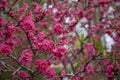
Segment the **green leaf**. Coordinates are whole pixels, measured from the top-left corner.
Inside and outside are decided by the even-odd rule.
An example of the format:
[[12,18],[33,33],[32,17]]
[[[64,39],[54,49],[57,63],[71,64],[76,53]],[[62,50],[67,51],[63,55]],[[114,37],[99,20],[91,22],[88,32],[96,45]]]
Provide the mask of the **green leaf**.
[[58,75],[61,71],[62,70],[58,67],[53,67],[51,68],[55,69],[55,70]]
[[83,41],[85,37],[84,34],[81,34],[80,37],[81,41]]
[[0,75],[0,80],[6,80],[11,78],[11,73],[13,72],[7,71],[5,72],[1,72]]
[[81,66],[80,61],[78,61],[76,65],[76,68]]
[[80,46],[80,41],[78,39],[75,44],[75,47],[79,48]]
[[46,55],[44,53],[40,55],[39,58],[41,59],[45,59],[46,57]]
[[104,49],[103,48],[103,47],[101,43],[98,39],[94,39],[93,41],[95,49],[99,51]]
[[106,58],[107,54],[105,48],[103,51],[103,56],[105,56]]

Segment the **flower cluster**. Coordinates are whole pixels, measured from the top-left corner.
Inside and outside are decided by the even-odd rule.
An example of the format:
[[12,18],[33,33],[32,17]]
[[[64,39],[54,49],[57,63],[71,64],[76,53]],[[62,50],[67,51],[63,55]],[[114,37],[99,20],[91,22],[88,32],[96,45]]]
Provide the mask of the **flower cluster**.
[[12,51],[11,47],[10,46],[5,44],[1,44],[0,51],[1,54],[5,56],[9,55]]
[[54,25],[52,30],[53,30],[54,33],[58,35],[62,33],[63,32],[63,28],[61,24],[59,23],[55,23],[55,25]]
[[49,61],[43,60],[36,60],[35,63],[36,69],[40,72],[44,73],[46,76],[47,77],[54,77],[56,74],[55,70],[51,68],[50,69],[50,65],[51,65]]
[[25,72],[21,70],[17,72],[20,78],[25,78],[26,79],[31,77]]
[[61,60],[62,58],[67,52],[66,48],[62,46],[59,46],[58,48],[54,50],[56,57]]
[[52,41],[50,40],[45,40],[41,43],[40,48],[43,52],[47,52],[52,53],[53,49],[54,49],[54,45]]
[[0,3],[0,9],[3,8],[5,8],[7,5],[7,1],[6,0],[2,0]]
[[32,58],[33,56],[31,51],[25,50],[24,50],[20,56],[19,58],[19,62],[20,62],[26,65],[26,66],[30,66],[31,61],[32,63]]
[[114,80],[113,76],[114,74],[113,69],[113,65],[108,65],[106,71],[106,75],[108,79],[109,80]]

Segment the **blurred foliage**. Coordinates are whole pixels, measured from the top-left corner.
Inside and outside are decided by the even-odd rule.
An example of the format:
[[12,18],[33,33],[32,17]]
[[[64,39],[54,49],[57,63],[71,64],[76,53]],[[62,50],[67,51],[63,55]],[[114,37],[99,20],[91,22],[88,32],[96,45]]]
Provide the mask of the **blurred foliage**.
[[0,73],[0,80],[11,80],[9,79],[13,76],[11,76],[12,72],[8,71]]

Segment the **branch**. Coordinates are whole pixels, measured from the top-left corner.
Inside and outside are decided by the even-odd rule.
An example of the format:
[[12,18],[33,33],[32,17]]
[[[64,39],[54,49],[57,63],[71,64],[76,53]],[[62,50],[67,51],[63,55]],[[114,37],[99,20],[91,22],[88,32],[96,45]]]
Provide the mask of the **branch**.
[[32,73],[32,70],[30,68],[26,67],[19,62],[14,56],[11,55],[7,56],[13,59],[13,60],[17,62],[17,64],[21,66],[23,68]]
[[98,54],[96,55],[91,58],[85,63],[84,68],[83,70],[76,73],[75,74],[74,76],[78,76],[77,75],[86,71],[86,68],[91,61],[96,59],[96,57],[97,57],[101,54]]
[[72,62],[69,57],[66,56],[66,57],[68,60],[71,66],[72,71],[74,74],[74,67]]

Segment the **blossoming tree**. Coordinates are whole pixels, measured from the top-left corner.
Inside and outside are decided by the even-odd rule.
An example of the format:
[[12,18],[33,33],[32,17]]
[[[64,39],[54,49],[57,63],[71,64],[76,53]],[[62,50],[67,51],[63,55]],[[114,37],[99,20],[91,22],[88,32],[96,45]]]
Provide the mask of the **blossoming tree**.
[[[120,49],[119,51],[120,45],[120,4],[119,0],[1,0],[0,3],[0,80],[119,80],[120,78]],[[108,43],[108,38],[112,40]]]

